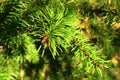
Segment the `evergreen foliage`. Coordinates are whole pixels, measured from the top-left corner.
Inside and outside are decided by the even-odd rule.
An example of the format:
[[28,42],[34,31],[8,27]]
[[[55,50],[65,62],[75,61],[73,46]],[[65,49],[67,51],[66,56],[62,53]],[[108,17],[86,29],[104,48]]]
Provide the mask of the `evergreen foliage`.
[[[118,64],[120,63],[119,58],[119,52],[120,54],[119,48],[120,42],[119,44],[120,37],[119,32],[120,34],[119,12],[120,12],[119,4],[120,4],[118,0],[103,0],[99,1],[95,0],[1,0],[0,3],[0,59],[1,57],[0,66],[0,79],[3,80],[99,80],[110,80],[114,79],[115,75],[110,73],[113,70],[119,70]],[[119,77],[115,79],[119,79]]]

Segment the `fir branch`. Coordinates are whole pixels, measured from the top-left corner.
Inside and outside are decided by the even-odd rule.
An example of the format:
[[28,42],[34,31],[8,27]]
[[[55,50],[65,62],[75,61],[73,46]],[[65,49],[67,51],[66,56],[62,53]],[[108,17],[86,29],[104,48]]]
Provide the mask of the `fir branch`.
[[[93,64],[99,66],[97,67],[103,68],[103,65],[99,63],[95,60],[94,59],[94,58],[90,56],[90,55],[85,49],[80,46],[79,45],[80,49],[81,50],[85,53],[86,57],[87,55],[89,59],[90,58],[92,60]],[[96,54],[97,54],[97,53],[96,52]]]

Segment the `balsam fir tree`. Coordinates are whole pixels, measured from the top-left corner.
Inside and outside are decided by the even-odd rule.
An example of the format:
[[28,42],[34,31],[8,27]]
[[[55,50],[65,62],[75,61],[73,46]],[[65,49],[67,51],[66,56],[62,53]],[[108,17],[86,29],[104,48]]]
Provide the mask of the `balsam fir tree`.
[[[119,70],[119,40],[119,5],[120,3],[116,0],[102,0],[100,1],[94,0],[40,0],[1,0],[0,3],[0,47],[1,47],[0,52],[1,61],[0,62],[0,79],[3,80],[99,80],[110,80],[114,79],[114,74],[110,74],[111,71],[115,69]],[[112,65],[115,67],[110,68]],[[111,59],[114,64],[111,63]]]

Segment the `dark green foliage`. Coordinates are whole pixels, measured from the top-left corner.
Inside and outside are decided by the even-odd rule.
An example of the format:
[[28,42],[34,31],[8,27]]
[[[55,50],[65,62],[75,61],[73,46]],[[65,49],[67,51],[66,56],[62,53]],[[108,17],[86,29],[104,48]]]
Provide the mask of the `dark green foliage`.
[[27,0],[1,0],[0,3],[0,47],[4,47],[4,51],[0,51],[0,59],[1,57],[0,66],[0,79],[3,80],[32,80],[84,80],[109,80],[115,74],[107,74],[112,72],[110,67],[111,63],[111,58],[115,66],[120,63],[114,63],[118,58],[114,57],[115,53],[119,53],[119,37],[120,39],[119,32],[120,27],[119,24],[119,2],[116,0],[112,0],[112,2],[107,1],[85,0]]

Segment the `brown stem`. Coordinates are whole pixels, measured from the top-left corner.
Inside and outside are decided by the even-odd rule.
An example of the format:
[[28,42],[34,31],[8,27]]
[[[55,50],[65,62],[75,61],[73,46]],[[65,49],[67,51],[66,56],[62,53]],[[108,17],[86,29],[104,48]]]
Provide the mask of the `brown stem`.
[[7,69],[8,75],[10,70],[9,67],[9,62],[10,64],[9,57],[9,56],[8,53],[6,59],[7,57]]
[[24,80],[23,73],[23,65],[21,61],[20,66],[20,80]]

